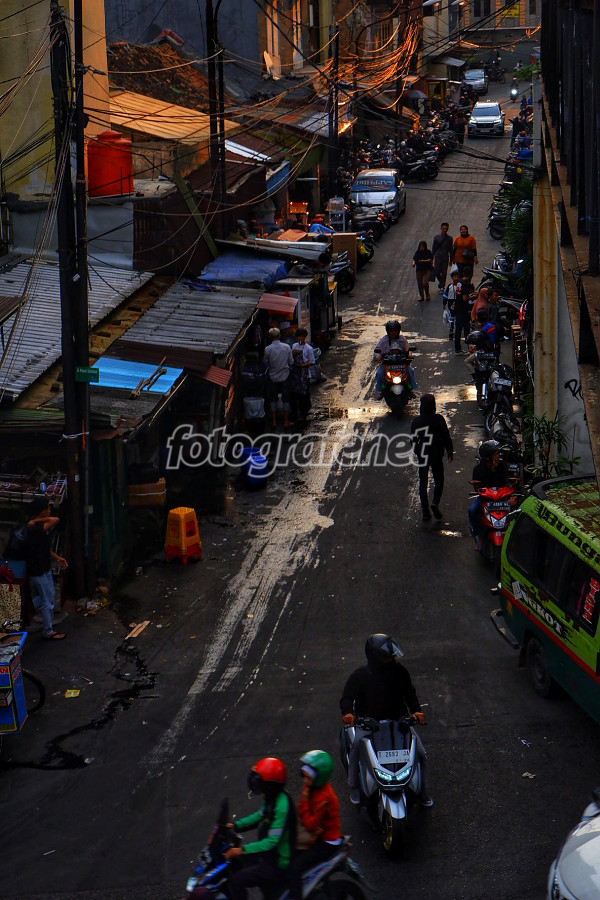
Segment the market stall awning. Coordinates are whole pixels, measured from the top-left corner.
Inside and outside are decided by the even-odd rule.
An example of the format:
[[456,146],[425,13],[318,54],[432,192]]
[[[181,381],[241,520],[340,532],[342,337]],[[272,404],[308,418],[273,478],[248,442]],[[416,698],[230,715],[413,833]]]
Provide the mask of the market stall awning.
[[448,66],[455,67],[459,68],[465,65],[465,61],[454,57],[449,56],[438,61]]
[[297,298],[274,294],[266,293],[261,296],[258,304],[258,308],[267,310],[271,312],[287,314],[294,313],[298,302]]

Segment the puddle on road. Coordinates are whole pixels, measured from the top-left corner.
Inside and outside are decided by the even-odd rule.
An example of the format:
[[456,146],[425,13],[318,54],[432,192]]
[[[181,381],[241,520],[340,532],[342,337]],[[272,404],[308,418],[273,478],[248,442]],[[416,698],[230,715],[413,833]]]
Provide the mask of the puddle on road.
[[93,764],[93,758],[68,750],[65,745],[74,738],[85,733],[99,731],[112,721],[120,711],[128,710],[136,700],[153,699],[153,695],[146,693],[154,688],[157,674],[148,670],[140,657],[137,646],[124,641],[116,650],[112,669],[109,674],[126,684],[125,688],[110,693],[99,715],[88,722],[53,738],[46,743],[44,752],[39,762],[31,761],[18,762],[10,760],[0,760],[0,769],[29,769],[53,771],[81,769]]

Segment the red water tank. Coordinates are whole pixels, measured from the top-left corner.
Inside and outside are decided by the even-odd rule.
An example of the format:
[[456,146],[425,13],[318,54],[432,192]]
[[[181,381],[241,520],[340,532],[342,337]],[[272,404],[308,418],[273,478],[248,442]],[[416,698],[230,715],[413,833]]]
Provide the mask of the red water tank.
[[109,130],[98,134],[87,143],[88,159],[88,188],[89,196],[93,197],[113,195],[127,195],[133,193],[133,174],[132,143],[130,139],[124,137],[121,133]]

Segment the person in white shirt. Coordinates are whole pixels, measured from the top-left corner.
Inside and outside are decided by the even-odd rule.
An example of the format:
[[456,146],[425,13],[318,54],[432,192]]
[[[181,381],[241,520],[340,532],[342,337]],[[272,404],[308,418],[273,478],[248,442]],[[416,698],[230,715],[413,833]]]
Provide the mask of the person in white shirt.
[[277,403],[278,395],[281,394],[284,414],[284,427],[290,427],[290,370],[293,364],[292,350],[289,345],[281,342],[280,337],[280,330],[272,327],[267,334],[271,342],[266,348],[264,354],[264,361],[269,365],[269,380],[267,386],[267,390],[273,428],[277,426]]

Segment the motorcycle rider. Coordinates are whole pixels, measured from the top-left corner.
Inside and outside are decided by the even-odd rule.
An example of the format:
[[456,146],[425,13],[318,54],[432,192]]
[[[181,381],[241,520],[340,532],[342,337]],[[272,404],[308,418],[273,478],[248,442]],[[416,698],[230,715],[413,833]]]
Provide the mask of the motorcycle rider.
[[[480,445],[478,453],[479,461],[475,466],[472,473],[472,481],[476,489],[485,487],[498,488],[506,486],[507,478],[507,467],[500,455],[500,442],[493,440],[486,440]],[[481,550],[481,523],[483,498],[478,494],[471,503],[468,509],[468,516],[471,532],[475,541],[476,550]]]
[[[395,347],[406,353],[408,357],[409,351],[408,341],[405,336],[401,334],[401,323],[396,319],[390,319],[385,325],[386,335],[381,338],[377,344],[374,351],[374,357],[375,361],[378,365],[375,378],[375,400],[382,400],[382,391],[385,372],[385,366],[383,362],[383,357]],[[417,386],[413,367],[409,365],[408,370],[410,387],[414,390]]]
[[293,803],[285,790],[287,772],[285,764],[277,758],[267,757],[260,760],[253,766],[248,778],[248,787],[251,792],[265,795],[260,810],[229,824],[236,832],[243,832],[257,827],[257,840],[240,847],[232,847],[225,852],[225,859],[230,860],[240,857],[244,865],[230,874],[229,883],[231,900],[246,900],[248,887],[260,887],[264,892],[284,883],[290,862],[292,849],[295,845],[296,819]]
[[307,848],[295,854],[288,870],[289,900],[302,900],[302,874],[309,869],[326,861],[335,855],[342,842],[339,808],[339,801],[329,781],[334,767],[333,759],[327,752],[320,750],[307,751],[300,759],[303,784],[301,796],[297,807],[299,820],[306,833]]
[[[410,713],[422,725],[426,721],[408,670],[400,662],[403,653],[393,638],[386,634],[377,633],[369,636],[365,644],[366,664],[353,671],[346,682],[340,702],[344,725],[354,725],[356,716],[368,716],[377,720],[388,719],[398,719]],[[348,778],[351,802],[355,805],[360,804],[359,773],[359,748],[361,739],[369,732],[357,727],[355,733],[355,738],[349,753]],[[426,753],[417,732],[413,730],[421,772],[421,786],[420,803],[427,808],[433,806],[433,802],[426,789]]]

